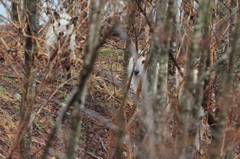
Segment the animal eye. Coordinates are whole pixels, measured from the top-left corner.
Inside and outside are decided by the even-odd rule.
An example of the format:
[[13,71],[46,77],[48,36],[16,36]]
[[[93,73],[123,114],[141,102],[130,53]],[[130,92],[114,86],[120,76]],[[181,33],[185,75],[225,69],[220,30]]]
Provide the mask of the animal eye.
[[143,60],[142,63],[143,65],[145,62],[145,60]]
[[59,26],[62,24],[58,23],[58,27]]
[[66,25],[67,30],[69,26],[70,25]]

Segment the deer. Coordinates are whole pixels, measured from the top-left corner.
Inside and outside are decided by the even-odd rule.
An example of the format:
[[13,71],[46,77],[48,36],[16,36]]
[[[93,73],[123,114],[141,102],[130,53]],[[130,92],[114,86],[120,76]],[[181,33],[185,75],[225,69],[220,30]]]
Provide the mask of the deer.
[[[52,20],[50,24],[47,29],[46,35],[45,36],[46,42],[47,42],[46,47],[49,57],[48,59],[48,63],[52,61],[57,54],[60,54],[61,64],[65,68],[68,73],[67,78],[71,78],[71,72],[69,72],[71,67],[71,59],[74,54],[76,42],[75,43],[75,38],[76,36],[74,32],[74,28],[78,19],[78,17],[71,17],[66,13],[62,11],[58,12],[54,11],[54,15]],[[57,48],[58,51],[54,50],[53,46]],[[65,59],[65,60],[62,59],[66,58]]]

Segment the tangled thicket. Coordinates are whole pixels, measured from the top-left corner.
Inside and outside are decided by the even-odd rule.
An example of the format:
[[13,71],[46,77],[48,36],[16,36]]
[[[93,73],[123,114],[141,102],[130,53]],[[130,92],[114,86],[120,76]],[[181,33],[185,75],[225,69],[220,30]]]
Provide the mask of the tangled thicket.
[[[5,158],[17,157],[20,151],[20,158],[43,158],[52,157],[61,158],[65,155],[69,158],[81,157],[98,158],[231,158],[239,158],[239,143],[240,105],[238,101],[240,72],[240,57],[238,53],[240,45],[240,2],[236,0],[217,0],[213,1],[201,0],[164,1],[152,0],[130,0],[94,1],[82,0],[60,1],[56,8],[53,0],[31,2],[38,6],[38,16],[32,16],[36,11],[33,5],[27,5],[29,1],[25,0],[23,5],[18,1],[12,1],[11,8],[3,1],[1,2],[11,14],[11,19],[1,16],[1,21],[9,24],[1,25],[0,37],[1,77],[0,95],[3,104],[0,108],[0,119],[4,122],[0,126],[3,130],[0,136],[6,136],[0,139],[2,145],[1,156]],[[53,46],[56,56],[48,63],[49,56],[46,50],[45,31],[53,17],[53,11],[65,10],[71,17],[77,16],[78,20],[73,32],[76,36],[75,53],[71,59],[71,78],[67,80],[63,76],[60,54],[62,47]],[[136,93],[132,93],[129,79],[127,77],[127,65],[130,56],[136,57],[138,52],[147,51],[144,67],[147,73],[148,84],[142,87],[140,82]],[[43,25],[38,26],[38,18]],[[197,69],[197,79],[193,78]],[[42,147],[42,151],[37,151],[38,147]],[[12,89],[2,92],[8,89],[7,84]],[[53,79],[48,79],[50,73]]]

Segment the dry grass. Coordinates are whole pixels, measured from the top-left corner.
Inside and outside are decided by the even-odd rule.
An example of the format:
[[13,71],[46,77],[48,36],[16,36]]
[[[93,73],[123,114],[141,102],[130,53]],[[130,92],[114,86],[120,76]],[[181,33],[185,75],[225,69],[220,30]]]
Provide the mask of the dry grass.
[[[181,156],[188,155],[194,158],[209,158],[227,154],[232,157],[238,158],[239,152],[239,114],[238,90],[232,89],[233,95],[228,98],[221,89],[229,83],[217,83],[219,74],[221,56],[226,52],[227,44],[234,41],[223,42],[227,34],[231,35],[231,26],[227,24],[230,18],[229,14],[213,17],[212,25],[216,24],[216,29],[209,30],[211,37],[210,43],[205,44],[204,35],[196,40],[202,48],[197,49],[196,59],[202,56],[199,50],[210,49],[206,51],[209,54],[207,68],[214,67],[212,72],[206,76],[212,79],[204,85],[194,85],[194,92],[203,87],[202,94],[193,95],[187,99],[203,97],[203,101],[199,101],[198,106],[203,106],[208,112],[203,120],[192,115],[194,113],[193,104],[190,110],[182,111],[187,102],[183,104],[179,102],[179,92],[165,89],[168,98],[155,99],[154,95],[148,96],[143,100],[138,101],[130,88],[128,92],[128,98],[124,100],[126,88],[125,74],[126,50],[132,54],[134,49],[141,50],[154,50],[152,44],[154,40],[158,39],[159,56],[167,47],[167,53],[171,51],[180,67],[185,67],[189,55],[193,49],[191,45],[195,34],[193,27],[195,27],[197,17],[197,10],[194,1],[181,1],[181,23],[176,25],[170,36],[164,33],[152,38],[157,29],[163,30],[169,24],[165,21],[159,26],[154,23],[153,13],[157,6],[154,1],[142,1],[140,5],[137,0],[125,1],[108,1],[108,10],[104,10],[99,41],[104,40],[104,43],[97,52],[97,56],[92,73],[88,79],[86,100],[82,114],[81,127],[76,157],[81,158],[152,158],[177,158]],[[73,6],[67,8],[68,13],[81,17],[75,29],[76,37],[76,49],[71,62],[72,79],[66,80],[63,68],[58,60],[62,60],[58,56],[48,65],[48,53],[46,52],[44,36],[47,23],[39,27],[39,38],[33,37],[37,41],[38,47],[37,60],[36,95],[33,105],[31,125],[32,125],[32,135],[31,158],[41,158],[46,141],[51,133],[61,109],[67,103],[73,91],[79,84],[79,75],[82,69],[89,29],[89,23],[88,16],[84,18],[84,12],[90,9],[86,0],[78,0]],[[19,126],[21,98],[24,93],[23,84],[25,79],[24,64],[24,51],[26,37],[24,21],[19,24],[1,25],[0,30],[0,148],[0,158],[6,158],[11,145],[14,141]],[[48,158],[64,158],[72,124],[71,117],[74,108],[70,107],[66,115],[66,119],[53,141]],[[219,107],[226,111],[221,113],[218,126],[221,136],[213,137],[214,128],[208,120],[210,114],[214,116]],[[198,126],[201,121],[205,122],[206,128],[203,137],[200,141],[200,149],[196,150],[193,144]],[[223,10],[228,10],[231,5],[225,5],[220,2],[214,6],[217,15]],[[107,39],[103,38],[116,21],[122,30],[115,30]],[[19,158],[19,145],[12,154],[12,158]],[[200,61],[193,67],[200,68],[206,61]],[[41,15],[49,9],[41,6]],[[231,86],[239,86],[237,77]],[[227,67],[223,67],[223,72],[232,65],[226,63]],[[47,78],[49,73],[53,74],[51,80]],[[223,26],[218,26],[222,21],[227,23]],[[167,12],[160,11],[167,15],[169,9],[164,8]],[[171,70],[167,70],[168,75],[172,74]],[[70,5],[67,0],[63,5]],[[170,57],[168,63],[174,62]],[[161,105],[161,101],[166,99],[165,103]],[[170,112],[166,111],[171,104]],[[177,45],[172,48],[173,41]],[[231,49],[226,55],[227,57],[231,53]],[[207,69],[200,74],[205,74]],[[160,131],[154,128],[160,127]],[[217,146],[213,145],[216,140]],[[126,34],[124,38],[119,37]],[[234,72],[239,71],[237,67]],[[187,115],[183,115],[187,111]]]

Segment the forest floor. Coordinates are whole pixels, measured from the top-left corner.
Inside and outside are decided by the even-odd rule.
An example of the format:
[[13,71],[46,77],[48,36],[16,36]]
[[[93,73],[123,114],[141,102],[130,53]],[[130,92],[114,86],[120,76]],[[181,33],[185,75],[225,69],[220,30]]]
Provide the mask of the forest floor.
[[[116,36],[111,36],[100,49],[97,54],[97,58],[94,65],[94,69],[88,80],[86,101],[84,105],[91,113],[83,112],[80,136],[78,146],[77,157],[87,159],[106,158],[108,154],[114,152],[115,144],[111,145],[110,128],[107,126],[106,121],[113,122],[112,118],[116,113],[121,103],[121,91],[123,87],[124,71],[123,65],[124,61],[124,41]],[[32,129],[32,147],[31,158],[36,159],[41,157],[45,143],[55,124],[60,111],[63,105],[66,104],[72,92],[78,86],[78,78],[82,68],[86,38],[87,32],[82,32],[78,39],[76,47],[76,57],[72,66],[72,81],[65,83],[67,81],[60,76],[53,77],[55,80],[41,84],[41,79],[48,70],[46,63],[47,52],[42,42],[40,45],[38,55],[36,88],[37,92],[33,108],[34,119]],[[0,26],[3,31],[0,36],[6,44],[0,43],[0,122],[0,159],[6,157],[10,147],[16,137],[20,116],[20,108],[21,102],[24,72],[23,66],[24,60],[24,49],[25,37],[18,35],[17,31],[11,26]],[[56,159],[64,158],[70,132],[71,132],[71,110],[66,120],[63,124],[61,131],[57,135],[49,154],[49,158]],[[130,130],[130,135],[133,145],[137,145],[139,134],[137,118],[132,124]],[[126,110],[127,113],[132,106],[132,102],[128,98]],[[19,158],[19,148],[14,153],[12,158]],[[61,68],[54,68],[54,71],[61,72]],[[109,145],[112,152],[108,152]]]
[[[1,26],[1,29],[5,31],[1,36],[9,48],[8,48],[1,43],[0,66],[0,133],[0,158],[5,158],[13,141],[16,137],[20,115],[20,108],[23,83],[23,77],[24,37],[17,35],[17,32],[12,26]],[[39,87],[41,83],[41,78],[46,71],[46,51],[42,43],[39,51],[37,69],[37,94],[33,108],[35,116],[33,121],[32,134],[32,158],[36,159],[41,157],[42,149],[56,121],[56,119],[63,104],[67,102],[71,93],[77,86],[83,60],[83,51],[84,44],[78,42],[77,47],[75,64],[72,68],[72,74],[75,78],[71,81],[62,85],[66,81],[60,77],[55,77],[58,80],[47,82]],[[84,106],[101,117],[110,121],[112,117],[118,108],[121,100],[120,91],[122,87],[121,83],[123,78],[123,50],[118,48],[124,48],[124,42],[116,37],[111,37],[99,51],[94,67],[94,70],[89,77],[86,100]],[[78,146],[77,158],[106,158],[109,144],[109,137],[110,129],[102,122],[85,113],[84,112],[81,124],[81,131]],[[64,158],[70,132],[71,128],[71,112],[68,112],[67,120],[63,124],[61,131],[57,135],[50,152],[49,158]],[[19,158],[19,148],[14,153],[12,158]],[[16,34],[9,34],[14,31]]]

